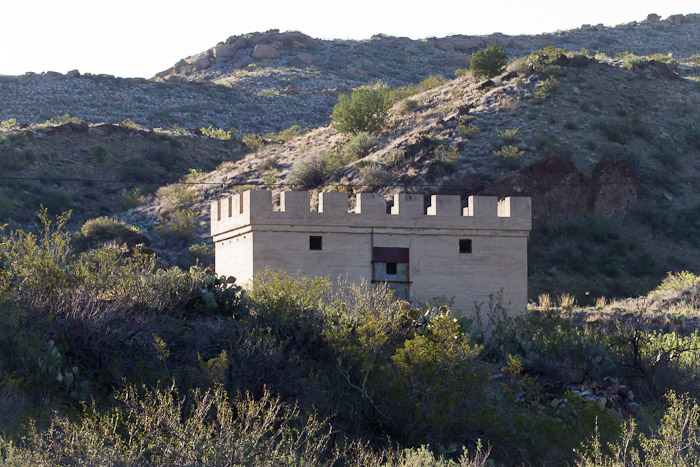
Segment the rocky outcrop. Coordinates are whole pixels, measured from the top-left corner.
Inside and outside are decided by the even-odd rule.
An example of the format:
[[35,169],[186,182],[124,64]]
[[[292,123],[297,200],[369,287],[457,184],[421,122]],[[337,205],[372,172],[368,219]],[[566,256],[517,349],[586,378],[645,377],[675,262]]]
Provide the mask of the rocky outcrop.
[[610,216],[624,213],[636,204],[641,194],[640,183],[632,166],[628,160],[604,160],[597,164],[590,179],[580,172],[572,162],[557,155],[550,155],[524,168],[516,175],[503,180],[494,187],[486,190],[485,194],[501,196],[528,196],[533,198],[533,219],[548,219],[559,215],[587,211],[594,211]]
[[268,44],[257,44],[251,54],[252,57],[260,59],[278,59],[282,57],[281,53],[275,46]]

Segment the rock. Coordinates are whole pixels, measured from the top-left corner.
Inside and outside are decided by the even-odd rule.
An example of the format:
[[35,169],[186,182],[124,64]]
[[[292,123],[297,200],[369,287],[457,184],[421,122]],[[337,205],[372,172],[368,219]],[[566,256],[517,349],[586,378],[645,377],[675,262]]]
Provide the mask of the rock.
[[198,70],[202,70],[208,68],[212,65],[212,59],[207,53],[201,53],[196,55],[189,59],[189,63],[194,69]]
[[630,161],[620,159],[615,161],[609,160],[602,160],[595,168],[591,180],[593,207],[595,211],[611,216],[625,212],[636,204],[640,196],[640,187],[638,178]]
[[238,38],[232,45],[231,43],[231,47],[236,50],[240,50],[251,46],[248,40],[244,38]]
[[314,63],[314,59],[312,55],[310,53],[304,52],[300,52],[297,56],[298,59],[304,64],[308,66],[312,65]]
[[277,48],[269,44],[257,44],[251,54],[252,57],[260,59],[278,59],[283,57]]
[[677,25],[685,23],[685,19],[684,15],[680,14],[675,14],[677,15],[672,15],[667,18],[667,21],[673,24]]
[[453,36],[448,38],[448,39],[453,45],[456,51],[465,52],[473,51],[485,47],[486,43],[482,39],[478,37],[468,36]]
[[488,36],[485,41],[488,45],[492,45],[496,47],[506,47],[510,45],[511,39],[507,36],[501,33],[495,33]]
[[330,70],[334,71],[338,70],[342,68],[342,64],[339,60],[331,59],[332,60],[328,60],[325,64],[325,67]]
[[580,212],[585,210],[591,203],[591,196],[586,182],[586,178],[576,167],[572,162],[557,155],[551,154],[531,165],[520,170],[519,174],[506,178],[494,187],[486,190],[485,194],[503,197],[510,196],[528,196],[532,198],[532,211],[534,219],[547,219],[560,214]]
[[478,89],[483,90],[489,89],[494,87],[495,86],[494,82],[490,79],[488,79],[478,84]]
[[71,122],[53,127],[46,128],[46,134],[50,136],[62,134],[81,133],[87,133],[89,128],[88,124],[84,122],[76,123]]
[[519,174],[507,178],[494,187],[485,191],[486,195],[509,196],[529,196],[533,198],[533,219],[547,219],[563,213],[574,213],[593,210],[609,216],[620,214],[632,208],[643,194],[637,176],[630,162],[625,160],[605,160],[596,165],[590,181],[581,173],[572,162],[557,155],[548,155],[543,159],[520,170]]
[[666,63],[655,60],[649,60],[648,65],[654,68],[665,78],[673,80],[679,79],[680,77],[679,73]]
[[43,76],[50,78],[55,78],[64,76],[61,73],[53,71],[48,71],[42,74],[45,75]]
[[300,32],[287,32],[279,35],[277,38],[280,41],[286,46],[290,45],[296,48],[300,48],[309,49],[313,48],[317,46],[318,42],[317,40],[307,35]]
[[221,63],[222,61],[226,61],[235,55],[237,51],[233,46],[223,44],[223,45],[217,46],[213,48],[213,52],[212,54],[215,59],[217,63]]
[[286,94],[295,95],[301,93],[301,90],[297,85],[293,84],[289,84],[287,87],[282,90],[282,93]]
[[661,18],[658,14],[652,13],[647,16],[646,21],[649,23],[655,23],[661,20]]
[[71,78],[75,78],[80,77],[80,74],[78,70],[76,68],[75,70],[71,70],[66,73],[66,76]]
[[454,45],[450,42],[442,40],[442,41],[438,42],[437,47],[438,49],[449,52],[454,52],[456,49]]

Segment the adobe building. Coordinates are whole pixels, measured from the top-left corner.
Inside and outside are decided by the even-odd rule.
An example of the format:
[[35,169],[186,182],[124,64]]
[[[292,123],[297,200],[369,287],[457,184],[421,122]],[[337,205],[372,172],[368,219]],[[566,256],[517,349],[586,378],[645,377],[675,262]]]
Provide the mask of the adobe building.
[[525,312],[527,302],[527,240],[531,226],[531,198],[504,198],[473,196],[468,198],[468,206],[462,209],[459,195],[433,195],[426,211],[423,194],[397,194],[390,209],[382,195],[362,193],[357,195],[355,209],[350,213],[347,193],[323,193],[319,195],[318,211],[311,211],[309,192],[281,192],[279,210],[273,210],[272,195],[270,191],[247,191],[213,202],[211,206],[211,231],[215,244],[215,265],[217,274],[236,277],[239,283],[246,284],[257,272],[269,268],[307,277],[319,276],[346,277],[351,281],[388,282],[398,297],[418,302],[441,296],[454,298],[454,308],[470,314],[476,303],[488,303],[489,295],[503,291],[503,304],[511,314]]

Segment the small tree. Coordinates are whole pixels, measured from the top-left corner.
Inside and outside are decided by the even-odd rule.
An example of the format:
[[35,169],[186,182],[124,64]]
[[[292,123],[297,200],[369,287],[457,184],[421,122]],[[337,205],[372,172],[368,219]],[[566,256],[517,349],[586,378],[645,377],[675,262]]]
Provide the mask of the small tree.
[[486,49],[478,50],[472,54],[470,69],[475,77],[479,79],[486,78],[492,78],[501,72],[505,67],[507,63],[507,57],[503,49],[504,48],[488,45]]
[[335,129],[342,133],[356,133],[363,132],[374,133],[380,131],[388,116],[392,103],[388,86],[381,84],[366,86],[354,89],[350,97],[346,95],[340,95],[331,115],[332,124]]

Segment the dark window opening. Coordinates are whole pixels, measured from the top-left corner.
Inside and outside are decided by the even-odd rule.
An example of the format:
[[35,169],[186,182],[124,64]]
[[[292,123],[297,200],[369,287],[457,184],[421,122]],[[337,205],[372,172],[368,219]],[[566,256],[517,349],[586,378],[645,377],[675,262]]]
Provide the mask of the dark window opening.
[[309,249],[312,250],[322,250],[322,237],[320,236],[310,236],[309,239]]
[[461,253],[465,253],[469,254],[472,253],[472,240],[470,239],[460,239],[459,242],[459,252]]
[[389,275],[396,275],[397,273],[397,263],[391,262],[387,263],[386,264],[386,274]]

